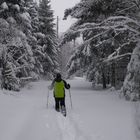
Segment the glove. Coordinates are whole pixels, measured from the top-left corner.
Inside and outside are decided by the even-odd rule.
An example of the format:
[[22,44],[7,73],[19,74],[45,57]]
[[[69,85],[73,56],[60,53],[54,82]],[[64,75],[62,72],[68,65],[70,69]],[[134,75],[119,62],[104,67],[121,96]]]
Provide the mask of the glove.
[[70,84],[67,85],[70,90]]

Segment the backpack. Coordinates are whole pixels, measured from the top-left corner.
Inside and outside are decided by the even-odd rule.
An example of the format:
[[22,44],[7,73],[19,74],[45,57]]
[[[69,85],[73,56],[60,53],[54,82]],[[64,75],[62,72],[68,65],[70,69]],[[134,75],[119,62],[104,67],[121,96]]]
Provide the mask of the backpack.
[[55,80],[54,87],[54,97],[59,98],[64,98],[65,94],[65,89],[64,82],[63,81],[57,82]]

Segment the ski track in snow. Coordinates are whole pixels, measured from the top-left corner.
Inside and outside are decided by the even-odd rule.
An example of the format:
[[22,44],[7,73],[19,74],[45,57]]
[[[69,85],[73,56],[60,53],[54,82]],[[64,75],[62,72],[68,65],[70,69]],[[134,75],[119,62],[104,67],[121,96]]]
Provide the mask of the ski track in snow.
[[73,122],[72,124],[72,120],[71,122],[68,117],[66,118],[64,118],[61,114],[57,116],[57,118],[58,124],[61,130],[62,140],[77,140],[75,139],[80,140],[77,135],[78,134],[77,130],[78,131],[75,127]]
[[68,117],[65,117],[61,114],[59,114],[56,116],[57,118],[58,125],[61,130],[62,139],[60,140],[99,140],[98,138],[94,136],[94,139],[93,136],[88,136],[90,135],[85,134],[85,132],[80,129],[80,127],[76,121],[72,116],[70,117],[66,116]]

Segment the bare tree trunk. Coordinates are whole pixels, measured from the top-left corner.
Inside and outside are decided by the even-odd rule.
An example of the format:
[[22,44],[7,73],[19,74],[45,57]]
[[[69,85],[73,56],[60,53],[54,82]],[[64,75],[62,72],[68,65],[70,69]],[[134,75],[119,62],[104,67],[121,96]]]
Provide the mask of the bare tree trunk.
[[106,78],[105,74],[105,70],[102,66],[102,79],[103,89],[107,88],[106,87]]
[[115,87],[116,85],[116,75],[115,66],[115,62],[113,62],[111,66],[111,86]]
[[107,84],[110,84],[110,74],[108,70],[107,77]]

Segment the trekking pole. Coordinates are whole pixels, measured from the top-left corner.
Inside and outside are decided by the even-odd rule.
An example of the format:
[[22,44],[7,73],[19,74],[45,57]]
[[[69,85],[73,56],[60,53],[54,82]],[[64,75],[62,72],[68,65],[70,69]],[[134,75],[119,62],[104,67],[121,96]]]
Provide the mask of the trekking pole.
[[48,88],[47,100],[47,109],[48,107],[48,103],[49,105],[48,101],[49,103],[49,90]]
[[69,88],[69,94],[70,98],[71,108],[73,108],[72,105],[72,101],[71,92]]

